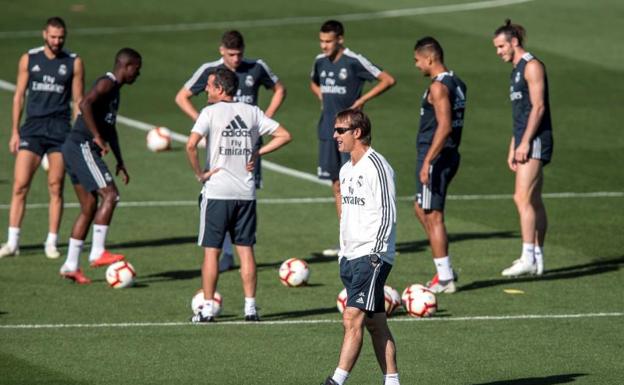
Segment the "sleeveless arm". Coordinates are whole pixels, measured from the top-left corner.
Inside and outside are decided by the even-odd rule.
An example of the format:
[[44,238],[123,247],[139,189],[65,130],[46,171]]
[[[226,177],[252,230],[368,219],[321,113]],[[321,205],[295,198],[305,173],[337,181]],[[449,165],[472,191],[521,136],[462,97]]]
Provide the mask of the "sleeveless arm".
[[29,57],[27,52],[20,57],[18,64],[18,70],[16,84],[16,88],[14,93],[12,111],[12,121],[11,138],[9,144],[9,149],[11,153],[16,154],[19,147],[19,126],[23,109],[25,95],[29,77],[28,68]]
[[76,57],[74,64],[74,69],[72,83],[72,91],[73,111],[72,118],[75,120],[81,108],[79,107],[84,95],[84,67],[82,59],[80,57]]

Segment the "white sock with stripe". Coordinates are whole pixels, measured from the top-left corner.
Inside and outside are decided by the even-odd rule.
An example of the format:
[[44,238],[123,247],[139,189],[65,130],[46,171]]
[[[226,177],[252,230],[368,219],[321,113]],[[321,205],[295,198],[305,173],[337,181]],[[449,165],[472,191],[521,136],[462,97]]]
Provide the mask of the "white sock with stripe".
[[390,374],[391,373],[384,375],[384,385],[400,385],[399,379],[399,375],[398,373],[394,373]]
[[441,258],[434,258],[434,263],[436,267],[437,272],[439,281],[449,281],[454,279],[451,264],[450,256],[446,256]]
[[346,381],[350,373],[337,367],[332,377],[332,381],[333,380],[339,385],[343,385]]
[[535,246],[533,243],[523,243],[522,248],[522,254],[521,258],[527,263],[530,264],[534,264],[535,262],[534,252]]
[[105,243],[108,227],[107,225],[100,225],[94,224],[92,232],[92,240],[91,251],[89,257],[90,262],[97,260],[105,250]]
[[8,230],[8,236],[7,245],[13,249],[17,248],[19,244],[20,228],[18,227],[9,227]]
[[69,241],[66,261],[61,268],[61,273],[73,272],[78,269],[79,262],[79,258],[84,242],[85,241],[72,238],[70,238]]

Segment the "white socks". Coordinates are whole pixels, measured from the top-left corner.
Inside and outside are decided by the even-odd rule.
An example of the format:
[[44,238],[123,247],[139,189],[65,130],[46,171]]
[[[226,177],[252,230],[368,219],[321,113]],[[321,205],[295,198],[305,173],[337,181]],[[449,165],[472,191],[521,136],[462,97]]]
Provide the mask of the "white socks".
[[253,315],[257,314],[255,297],[245,297],[245,302],[244,309],[245,315]]
[[399,374],[397,373],[393,373],[391,374],[387,374],[383,376],[384,378],[384,385],[400,385],[399,378]]
[[48,245],[52,245],[56,246],[58,238],[58,234],[49,232],[46,239],[45,244]]
[[16,227],[9,227],[8,230],[8,236],[7,245],[12,248],[10,249],[15,249],[18,247],[19,243],[20,228]]
[[89,261],[93,261],[99,258],[105,249],[105,243],[108,227],[107,225],[101,225],[93,224],[91,251],[89,257]]
[[522,257],[521,255],[522,260],[531,265],[535,263],[535,259],[534,254],[535,245],[532,243],[523,243],[522,248]]
[[439,281],[448,281],[453,280],[453,273],[451,265],[450,256],[446,256],[442,258],[434,258],[434,263],[436,267],[437,272]]
[[66,261],[61,268],[62,273],[74,272],[78,270],[79,258],[84,242],[83,240],[78,240],[70,237],[69,241]]
[[535,245],[534,250],[534,255],[535,261],[538,265],[542,265],[543,267],[543,257],[544,259],[543,250],[543,245],[541,248],[539,245]]
[[332,377],[333,380],[339,385],[343,385],[347,379],[350,373],[346,371],[339,368],[336,368],[336,369]]

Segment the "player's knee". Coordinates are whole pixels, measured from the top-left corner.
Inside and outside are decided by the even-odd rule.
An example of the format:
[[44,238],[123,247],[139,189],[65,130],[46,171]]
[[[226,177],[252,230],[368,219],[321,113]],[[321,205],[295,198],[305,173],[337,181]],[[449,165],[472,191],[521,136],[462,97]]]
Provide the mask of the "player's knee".
[[522,192],[515,192],[513,196],[513,199],[516,205],[520,207],[525,205],[529,203],[529,196],[526,194]]
[[48,187],[49,195],[54,198],[61,198],[63,194],[63,183],[60,181],[51,181],[53,182],[48,182]]
[[30,185],[26,183],[15,183],[13,187],[13,196],[19,198],[24,198],[27,194],[29,190]]
[[106,203],[115,205],[116,203],[120,201],[120,197],[119,193],[116,188],[112,187],[114,188],[109,188],[104,190],[102,193],[102,197],[103,199]]

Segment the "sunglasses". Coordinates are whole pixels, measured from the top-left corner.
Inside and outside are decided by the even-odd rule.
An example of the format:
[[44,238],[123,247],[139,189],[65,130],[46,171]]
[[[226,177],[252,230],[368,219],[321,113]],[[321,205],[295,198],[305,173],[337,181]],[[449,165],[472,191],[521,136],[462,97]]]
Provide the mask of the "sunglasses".
[[345,127],[335,127],[334,130],[334,132],[339,133],[337,134],[341,135],[349,131],[355,130],[355,128]]

